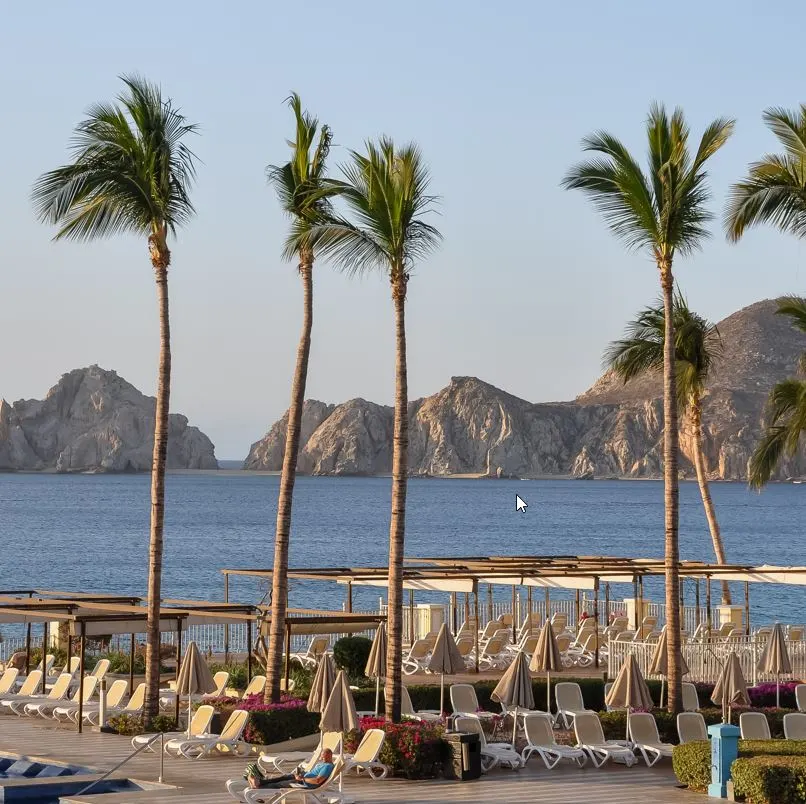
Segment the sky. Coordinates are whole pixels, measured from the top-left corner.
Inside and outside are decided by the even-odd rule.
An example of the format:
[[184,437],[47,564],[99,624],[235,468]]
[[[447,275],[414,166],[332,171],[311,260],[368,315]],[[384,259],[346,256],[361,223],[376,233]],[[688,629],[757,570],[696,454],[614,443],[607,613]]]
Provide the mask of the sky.
[[[172,411],[184,413],[214,441],[218,458],[240,459],[287,407],[301,317],[301,288],[294,266],[280,257],[287,223],[265,178],[265,166],[286,161],[292,120],[284,101],[292,89],[335,132],[330,171],[336,176],[350,149],[382,134],[419,143],[432,171],[440,211],[432,220],[445,237],[439,251],[415,268],[408,297],[409,397],[432,395],[457,375],[474,375],[531,401],[570,400],[599,376],[602,350],[639,308],[657,298],[658,272],[646,255],[626,253],[582,194],[560,189],[562,174],[580,157],[579,140],[596,129],[610,130],[643,156],[643,123],[652,100],[683,107],[696,137],[715,116],[736,118],[736,134],[710,164],[713,212],[720,214],[731,182],[741,177],[748,163],[777,146],[760,117],[767,106],[795,107],[805,101],[801,49],[762,31],[800,31],[806,21],[803,3],[682,0],[670,6],[637,0],[616,3],[432,2],[383,3],[358,1],[297,3],[142,1],[135,6],[84,0],[71,4],[12,4],[0,29],[0,86],[5,110],[0,132],[0,398],[41,398],[65,371],[95,363],[116,371],[147,394],[155,393],[158,349],[156,295],[146,245],[132,235],[88,244],[50,241],[54,231],[35,221],[29,191],[38,174],[66,162],[69,136],[91,103],[112,99],[120,90],[119,74],[137,72],[156,82],[201,130],[191,145],[202,161],[192,197],[198,214],[173,242],[170,275],[173,359]],[[389,405],[394,393],[393,316],[388,283],[380,273],[354,280],[322,261],[315,268],[315,317],[307,396],[335,403],[359,396]],[[695,310],[715,320],[760,299],[804,290],[806,255],[802,243],[770,230],[752,230],[738,246],[726,244],[718,219],[702,252],[675,265],[676,278]]]

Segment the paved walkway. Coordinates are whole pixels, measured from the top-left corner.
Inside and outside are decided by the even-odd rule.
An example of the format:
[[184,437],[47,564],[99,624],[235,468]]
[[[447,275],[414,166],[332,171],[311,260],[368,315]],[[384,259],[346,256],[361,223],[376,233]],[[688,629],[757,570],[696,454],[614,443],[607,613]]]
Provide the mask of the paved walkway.
[[[385,780],[378,782],[350,777],[345,783],[345,792],[359,804],[431,804],[437,802],[455,802],[463,804],[486,804],[490,802],[544,804],[573,804],[578,801],[599,804],[704,804],[704,796],[677,789],[669,761],[654,768],[613,766],[599,770],[568,767],[549,772],[536,757],[520,771],[495,770],[478,781],[470,782]],[[0,716],[0,751],[63,761],[104,771],[111,768],[132,751],[129,739],[115,735],[92,733],[79,734],[41,721]],[[224,780],[241,776],[245,763],[243,759],[221,757],[195,761],[165,758],[165,782],[178,787],[143,792],[63,797],[62,802],[89,804],[226,804],[233,801],[224,790]],[[141,754],[128,763],[118,775],[148,782],[156,781],[159,771],[159,757],[153,754]]]

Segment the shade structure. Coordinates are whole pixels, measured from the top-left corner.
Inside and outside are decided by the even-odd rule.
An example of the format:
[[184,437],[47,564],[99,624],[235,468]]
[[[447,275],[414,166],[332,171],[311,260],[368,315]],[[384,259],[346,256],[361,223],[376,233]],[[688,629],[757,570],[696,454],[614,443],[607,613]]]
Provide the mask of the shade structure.
[[550,677],[551,672],[561,672],[564,668],[554,632],[548,619],[543,626],[533,655],[528,668],[534,672],[545,672],[547,676],[546,684],[547,688],[547,702],[546,711],[551,712],[550,702],[551,698]]
[[365,670],[365,676],[376,681],[375,714],[377,717],[379,710],[379,703],[380,683],[381,679],[385,678],[387,650],[387,643],[386,622],[381,622],[377,628]]
[[738,705],[750,706],[750,702],[746,684],[739,660],[735,652],[731,652],[728,656],[711,697],[711,701],[722,706],[723,718],[724,722],[730,722],[731,706]]
[[534,709],[534,698],[531,677],[526,657],[523,652],[518,652],[515,659],[508,668],[491,694],[491,699],[501,704],[506,708],[513,708],[513,744],[514,744],[517,725],[517,709],[523,709],[530,710]]
[[[658,639],[656,647],[653,654],[649,671],[649,675],[661,675],[662,681],[660,700],[659,705],[663,706],[665,680],[668,675],[668,649],[666,637],[666,626],[664,626]],[[688,674],[689,669],[684,657],[681,655],[680,659],[681,669],[681,676]]]
[[610,690],[605,699],[607,705],[614,708],[624,708],[628,711],[627,720],[627,738],[629,738],[629,712],[634,709],[649,709],[653,708],[653,702],[647,685],[634,654],[629,654],[616,677]]
[[356,729],[358,725],[358,718],[354,701],[345,672],[341,669],[337,676],[330,695],[323,709],[319,727],[322,732],[331,731],[343,733]]
[[331,655],[327,653],[323,653],[319,661],[312,683],[311,688],[306,707],[309,712],[322,712],[329,698],[335,683],[336,673],[335,667]]
[[202,695],[214,692],[218,688],[205,660],[194,641],[189,641],[176,679],[176,692],[177,696],[187,695],[188,699],[188,735],[190,727],[192,704],[192,696],[197,695]]
[[444,714],[444,675],[453,675],[465,669],[465,664],[456,644],[453,635],[444,622],[440,628],[427,669],[434,673],[440,673],[440,714]]
[[770,635],[760,658],[757,668],[759,672],[776,676],[776,707],[780,708],[780,676],[793,673],[790,657],[786,645],[784,634],[780,623],[776,623]]

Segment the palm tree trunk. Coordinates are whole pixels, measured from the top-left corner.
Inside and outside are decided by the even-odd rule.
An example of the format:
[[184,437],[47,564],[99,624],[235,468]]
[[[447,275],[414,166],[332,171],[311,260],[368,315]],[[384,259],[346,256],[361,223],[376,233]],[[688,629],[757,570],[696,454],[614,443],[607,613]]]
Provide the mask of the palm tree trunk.
[[390,524],[388,608],[388,635],[385,688],[385,714],[387,719],[397,722],[401,719],[402,647],[403,632],[402,613],[402,579],[404,548],[408,460],[408,412],[405,319],[406,278],[403,274],[397,281],[393,280],[393,296],[395,312],[396,338],[396,386],[394,420],[391,515]]
[[[714,506],[711,497],[705,467],[705,460],[703,450],[702,421],[702,411],[700,394],[696,393],[692,397],[689,408],[694,438],[694,461],[702,500],[709,528],[717,563],[722,564],[726,563],[724,548]],[[729,582],[722,580],[722,605],[731,605]]]
[[675,342],[673,308],[673,290],[674,284],[671,259],[660,259],[659,264],[663,296],[665,322],[663,379],[664,395],[664,492],[665,514],[665,577],[668,666],[668,708],[670,712],[676,713],[682,710],[681,643],[681,617],[679,595],[679,542],[678,538],[679,510],[678,466],[678,433],[675,361]]
[[292,507],[300,438],[301,425],[309,360],[313,319],[313,287],[312,283],[313,255],[311,251],[303,251],[300,255],[300,273],[303,284],[303,325],[299,342],[288,417],[285,447],[279,493],[276,524],[274,561],[272,579],[271,618],[268,647],[267,680],[264,696],[267,703],[280,701],[280,685],[284,644],[288,589],[287,574]]
[[160,338],[160,349],[151,480],[151,503],[147,606],[145,681],[146,687],[144,707],[147,725],[159,713],[160,661],[160,635],[159,618],[161,599],[161,578],[163,547],[165,476],[167,457],[171,367],[170,331],[168,287],[168,270],[170,255],[165,242],[165,232],[164,228],[149,238],[149,247],[156,280],[159,316]]

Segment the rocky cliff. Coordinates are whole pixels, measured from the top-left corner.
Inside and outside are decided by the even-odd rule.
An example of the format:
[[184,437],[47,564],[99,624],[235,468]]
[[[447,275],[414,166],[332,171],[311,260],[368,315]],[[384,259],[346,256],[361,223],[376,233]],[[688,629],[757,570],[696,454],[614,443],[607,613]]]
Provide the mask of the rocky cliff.
[[[0,470],[31,470],[54,469],[61,472],[86,471],[148,471],[151,467],[155,405],[155,399],[144,395],[114,372],[91,366],[64,375],[42,400],[22,400],[12,404],[0,399]],[[189,426],[187,418],[179,414],[170,414],[169,422],[168,467],[174,469],[217,469],[213,443],[198,428]]]
[[[646,377],[625,385],[607,373],[572,403],[529,403],[472,377],[454,377],[450,385],[433,396],[410,403],[410,471],[415,474],[501,474],[525,477],[546,475],[658,477],[662,467],[662,391],[659,377]],[[711,477],[738,480],[746,478],[748,460],[763,429],[763,414],[768,392],[776,381],[793,374],[806,341],[784,318],[774,315],[775,302],[763,301],[739,311],[718,324],[725,348],[704,399],[705,448]],[[392,409],[358,399],[334,407],[320,402],[306,402],[298,470],[311,474],[377,474],[391,471]],[[244,468],[280,470],[285,438],[285,417],[252,447]],[[684,420],[681,424],[681,470],[693,475],[691,434]],[[780,477],[806,474],[806,460],[801,456],[782,465]]]

